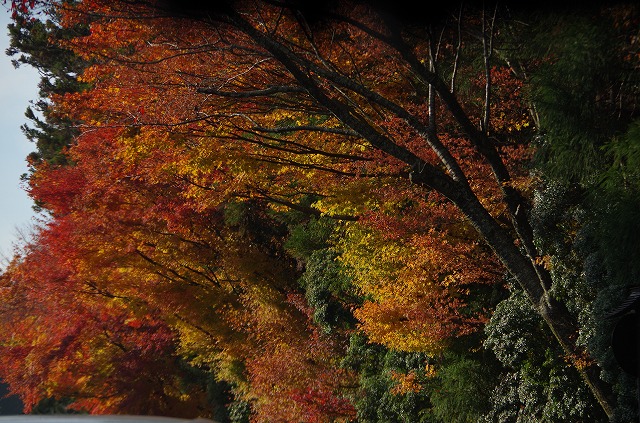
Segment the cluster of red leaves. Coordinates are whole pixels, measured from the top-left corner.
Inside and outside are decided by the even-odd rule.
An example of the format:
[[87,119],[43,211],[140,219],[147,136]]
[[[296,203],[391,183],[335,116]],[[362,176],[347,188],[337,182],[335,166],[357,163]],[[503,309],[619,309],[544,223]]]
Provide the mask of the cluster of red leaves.
[[[16,18],[18,14],[26,15],[29,14],[31,10],[33,10],[36,6],[36,0],[11,0],[10,9],[12,12],[12,18]],[[3,4],[5,5],[7,4],[7,0],[3,0]]]

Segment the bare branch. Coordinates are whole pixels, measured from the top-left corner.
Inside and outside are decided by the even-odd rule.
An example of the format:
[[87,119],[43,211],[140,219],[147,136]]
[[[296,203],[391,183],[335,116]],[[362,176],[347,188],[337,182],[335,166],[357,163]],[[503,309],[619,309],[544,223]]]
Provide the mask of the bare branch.
[[268,96],[275,94],[290,93],[305,93],[305,90],[298,86],[274,86],[261,90],[241,91],[223,91],[215,88],[209,87],[197,88],[198,93],[218,95],[219,96],[233,98],[246,98]]

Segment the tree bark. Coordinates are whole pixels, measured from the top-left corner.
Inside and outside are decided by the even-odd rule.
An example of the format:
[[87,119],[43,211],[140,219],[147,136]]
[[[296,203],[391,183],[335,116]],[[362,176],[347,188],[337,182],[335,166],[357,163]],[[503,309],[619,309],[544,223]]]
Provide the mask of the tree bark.
[[450,198],[460,209],[484,239],[501,261],[507,270],[516,280],[547,325],[571,362],[579,373],[608,417],[612,417],[614,405],[611,386],[599,377],[600,370],[596,363],[588,359],[588,353],[576,343],[578,336],[579,326],[577,321],[567,308],[565,304],[558,301],[545,289],[546,281],[551,279],[546,269],[537,267],[521,252],[505,229],[495,221],[472,193],[462,193]]

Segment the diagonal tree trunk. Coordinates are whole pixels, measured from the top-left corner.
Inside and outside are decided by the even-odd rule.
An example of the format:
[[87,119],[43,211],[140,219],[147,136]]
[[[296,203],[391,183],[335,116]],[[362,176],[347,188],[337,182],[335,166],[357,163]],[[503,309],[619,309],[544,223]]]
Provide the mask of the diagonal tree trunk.
[[[610,386],[599,378],[599,370],[595,362],[583,363],[587,353],[576,344],[579,326],[565,305],[552,297],[548,291],[551,286],[551,279],[548,271],[534,262],[536,254],[533,244],[533,237],[522,196],[515,190],[504,185],[511,178],[499,154],[492,145],[485,133],[476,129],[446,84],[409,54],[409,50],[402,46],[396,46],[412,66],[437,93],[480,153],[492,167],[496,179],[502,188],[506,203],[511,215],[514,232],[524,249],[517,247],[515,238],[492,217],[469,187],[468,181],[460,178],[459,168],[453,166],[453,177],[421,159],[413,153],[379,132],[347,104],[329,97],[319,82],[319,78],[325,78],[335,85],[343,82],[340,76],[321,69],[316,69],[314,63],[305,61],[273,38],[254,28],[239,15],[230,15],[233,24],[254,39],[256,43],[272,54],[293,76],[307,93],[319,104],[335,115],[348,127],[365,139],[373,146],[404,162],[412,169],[411,176],[413,183],[440,192],[457,206],[494,252],[511,275],[515,278],[589,387],[606,414],[612,416],[613,406]],[[366,94],[366,88],[356,86],[355,81],[348,81],[348,88]],[[313,76],[309,73],[309,69],[318,70]],[[444,157],[449,158],[449,153],[445,152]]]

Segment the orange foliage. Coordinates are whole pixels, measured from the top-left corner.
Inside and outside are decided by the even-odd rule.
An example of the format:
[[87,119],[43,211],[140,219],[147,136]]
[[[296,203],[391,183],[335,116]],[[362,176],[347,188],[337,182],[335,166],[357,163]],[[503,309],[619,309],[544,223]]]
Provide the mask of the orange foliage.
[[[28,364],[25,379],[8,380],[30,405],[45,394],[79,396],[78,404],[95,412],[143,410],[141,403],[131,404],[133,389],[142,390],[151,408],[173,397],[172,414],[188,414],[178,405],[200,402],[199,394],[179,392],[175,378],[164,371],[178,353],[196,365],[205,365],[234,387],[236,397],[251,401],[255,421],[350,421],[356,414],[346,395],[355,376],[339,368],[343,332],[333,339],[310,324],[305,302],[290,294],[298,292],[296,268],[281,248],[284,235],[269,233],[269,213],[313,196],[311,211],[346,219],[339,228],[346,234],[333,244],[353,279],[354,291],[367,299],[354,312],[369,339],[397,349],[438,354],[450,339],[480,329],[487,311],[472,309],[467,302],[470,290],[498,282],[503,269],[461,211],[420,179],[432,174],[461,190],[469,188],[496,221],[506,225],[509,219],[501,182],[442,101],[430,108],[425,96],[428,88],[415,74],[403,53],[386,42],[390,30],[365,4],[340,4],[339,11],[372,30],[367,32],[345,20],[309,33],[289,11],[269,2],[238,2],[238,14],[212,22],[159,16],[143,2],[111,2],[93,0],[59,6],[63,24],[89,23],[90,35],[65,40],[65,46],[93,64],[79,78],[91,86],[85,92],[52,96],[53,112],[81,121],[80,134],[66,153],[73,165],[57,168],[41,164],[30,179],[30,194],[52,214],[52,221],[2,279],[6,302],[33,301],[34,310],[7,313],[2,323],[16,337],[4,343],[1,361]],[[499,146],[500,157],[514,176],[513,187],[526,189],[528,180],[519,167],[530,152],[512,140],[530,124],[519,96],[520,85],[505,68],[493,68],[497,96],[492,131],[509,141]],[[230,228],[223,213],[230,202],[249,199],[258,204],[249,216],[259,221]],[[399,394],[419,389],[411,375],[396,376]],[[416,37],[412,49],[416,57],[428,57],[428,38]],[[464,69],[481,94],[481,69]],[[469,101],[468,115],[479,118],[482,106]],[[437,127],[428,127],[433,112],[438,113]],[[244,363],[244,372],[233,369],[236,362]],[[453,53],[450,43],[442,51]]]

